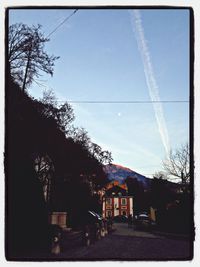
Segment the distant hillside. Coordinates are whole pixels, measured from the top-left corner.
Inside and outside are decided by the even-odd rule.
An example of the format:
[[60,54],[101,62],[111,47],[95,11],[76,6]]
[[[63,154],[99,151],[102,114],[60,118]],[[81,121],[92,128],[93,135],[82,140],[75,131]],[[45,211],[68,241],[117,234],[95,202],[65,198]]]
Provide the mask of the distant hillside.
[[137,178],[138,181],[142,182],[144,187],[147,188],[149,188],[151,183],[151,179],[146,177],[145,176],[138,173],[130,169],[123,166],[122,166],[115,164],[107,164],[109,165],[105,165],[104,170],[108,176],[108,179],[111,180],[116,180],[120,182],[121,183],[123,183],[125,179],[129,176],[135,178]]

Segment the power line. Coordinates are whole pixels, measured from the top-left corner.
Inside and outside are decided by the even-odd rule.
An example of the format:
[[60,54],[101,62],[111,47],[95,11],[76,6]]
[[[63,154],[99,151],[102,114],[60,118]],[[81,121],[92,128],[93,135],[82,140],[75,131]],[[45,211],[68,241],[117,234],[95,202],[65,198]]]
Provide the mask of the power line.
[[187,100],[166,100],[154,101],[148,100],[150,101],[143,100],[145,101],[140,100],[136,101],[107,101],[101,100],[103,101],[87,100],[83,101],[69,100],[56,100],[59,102],[78,103],[76,104],[143,104],[160,103],[189,103],[189,101]]
[[[156,103],[187,103],[190,101],[184,100],[177,100],[173,101],[169,100],[159,101],[96,101],[92,100],[86,101],[82,101],[64,100],[57,100],[58,102],[62,102],[75,103],[95,104],[130,104],[140,104],[145,103],[143,104]],[[68,16],[59,24],[58,25],[54,30],[47,35],[47,39],[48,38],[54,33],[67,21],[79,10],[77,9],[76,9]]]
[[57,31],[57,29],[61,26],[73,16],[78,10],[79,9],[75,9],[72,13],[61,22],[53,31],[48,34],[47,38],[49,38],[53,33]]

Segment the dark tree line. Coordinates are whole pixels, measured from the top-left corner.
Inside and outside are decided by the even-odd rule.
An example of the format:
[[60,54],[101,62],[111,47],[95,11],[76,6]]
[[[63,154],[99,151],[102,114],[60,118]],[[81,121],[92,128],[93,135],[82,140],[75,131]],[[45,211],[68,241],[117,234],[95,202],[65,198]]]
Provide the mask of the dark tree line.
[[156,209],[158,226],[161,230],[165,230],[169,232],[192,234],[193,230],[192,227],[193,223],[192,212],[192,205],[190,191],[183,189],[182,184],[173,183],[169,181],[158,178],[153,178],[151,185],[151,206]]
[[[6,96],[6,123],[5,146],[6,197],[7,201],[6,212],[7,226],[7,238],[6,245],[8,258],[20,255],[24,256],[25,250],[40,250],[50,245],[48,227],[48,215],[50,211],[66,211],[70,214],[83,212],[88,209],[99,209],[99,202],[98,197],[95,193],[107,183],[107,177],[103,170],[103,164],[111,163],[112,157],[109,151],[103,151],[101,147],[91,141],[86,130],[82,128],[74,128],[73,123],[75,117],[71,106],[67,102],[59,105],[52,92],[45,92],[43,97],[40,101],[30,97],[24,89],[39,75],[39,69],[53,75],[53,64],[56,58],[48,56],[43,50],[43,46],[47,39],[39,33],[40,27],[28,28],[25,24],[10,26],[9,36],[6,86],[5,90]],[[29,50],[30,40],[33,47]]]
[[135,214],[137,214],[140,212],[147,210],[148,208],[147,194],[145,192],[143,185],[140,181],[137,180],[137,178],[131,177],[130,176],[125,179],[128,189],[128,194],[132,196],[133,196],[133,209]]
[[128,189],[128,194],[133,196],[133,200],[134,212],[135,215],[139,213],[144,211],[149,212],[151,206],[156,212],[156,217],[157,229],[164,231],[188,234],[193,232],[192,225],[192,206],[190,192],[184,188],[181,184],[174,183],[165,179],[153,177],[155,178],[151,179],[149,187],[145,189],[142,183],[133,177],[127,177],[125,181],[127,185]]
[[[71,107],[66,103],[59,107],[51,103],[34,100],[20,90],[19,86],[14,83],[11,78],[6,89],[7,93],[6,154],[6,165],[8,197],[8,229],[12,250],[23,248],[28,248],[28,245],[37,247],[38,242],[42,243],[38,236],[42,236],[45,243],[45,234],[49,211],[63,211],[79,213],[91,208],[99,209],[94,193],[104,185],[107,181],[107,177],[103,170],[103,163],[108,163],[111,159],[110,153],[99,148],[99,153],[93,151],[97,145],[91,142],[86,142],[85,131],[83,137],[81,134],[83,130],[81,129],[78,136],[74,131],[75,138],[66,136],[68,126],[74,117]],[[31,227],[34,231],[29,231]]]

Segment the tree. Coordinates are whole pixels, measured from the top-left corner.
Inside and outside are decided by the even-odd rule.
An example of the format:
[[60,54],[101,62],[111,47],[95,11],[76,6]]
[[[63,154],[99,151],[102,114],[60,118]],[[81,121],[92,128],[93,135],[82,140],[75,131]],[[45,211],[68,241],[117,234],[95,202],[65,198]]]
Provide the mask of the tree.
[[91,142],[89,135],[88,137],[88,132],[82,127],[80,128],[76,127],[78,128],[74,128],[74,130],[72,134],[72,137],[75,142],[79,144],[84,148],[87,150],[88,150]]
[[71,124],[73,120],[74,122],[75,116],[73,112],[73,109],[70,104],[66,102],[60,105],[58,105],[57,99],[55,95],[52,90],[48,90],[43,92],[43,97],[39,103],[38,101],[38,108],[40,108],[40,110],[41,114],[47,118],[54,118],[57,123],[61,131],[68,135],[71,130]]
[[186,143],[187,144],[183,145],[178,149],[174,151],[170,151],[169,158],[163,161],[163,166],[168,175],[172,176],[171,179],[175,178],[176,179],[180,179],[182,184],[188,184],[190,181],[190,177],[189,158],[189,145]]
[[53,163],[49,156],[46,154],[44,155],[38,154],[34,161],[35,165],[35,169],[37,176],[39,180],[42,184],[45,201],[48,203],[50,201],[51,185],[55,170],[54,169]]
[[103,151],[101,147],[98,145],[94,143],[91,143],[90,146],[90,152],[92,155],[93,156],[102,164],[111,164],[112,161],[112,159],[113,161],[111,152],[107,151]]
[[101,147],[98,145],[92,142],[91,141],[90,136],[89,138],[88,133],[84,128],[80,127],[82,128],[76,128],[75,127],[71,133],[71,136],[76,143],[80,144],[83,148],[87,150],[91,157],[95,158],[100,164],[109,164],[113,161],[111,152],[107,151],[103,151]]
[[137,178],[129,176],[128,175],[126,179],[125,180],[126,185],[127,183],[128,191],[128,195],[129,195],[133,196],[134,200],[134,204],[133,202],[134,208],[133,206],[134,211],[136,214],[146,209],[146,203],[143,185],[142,184]]
[[168,178],[167,173],[163,171],[157,171],[159,172],[155,172],[153,176],[153,178],[162,179],[167,180]]
[[113,160],[111,152],[107,151],[102,151],[100,154],[100,160],[99,158],[100,162],[101,163],[106,165],[107,164],[111,164],[112,160]]
[[34,26],[30,27],[22,23],[12,24],[9,28],[8,41],[8,61],[10,74],[16,83],[17,82],[23,91],[33,82],[35,77],[39,79],[40,74],[40,70],[48,74],[53,75],[53,69],[55,60],[59,58],[55,56],[47,54],[44,50],[45,43],[49,41],[50,39],[44,37],[44,35],[41,31],[41,25]]

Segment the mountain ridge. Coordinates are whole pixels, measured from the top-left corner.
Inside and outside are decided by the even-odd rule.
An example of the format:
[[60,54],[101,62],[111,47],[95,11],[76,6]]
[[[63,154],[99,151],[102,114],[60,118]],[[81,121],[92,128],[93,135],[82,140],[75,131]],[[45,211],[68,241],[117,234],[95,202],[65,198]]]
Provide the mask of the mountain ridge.
[[125,167],[121,165],[112,163],[112,164],[105,165],[104,168],[105,173],[108,175],[108,179],[112,181],[112,180],[116,180],[120,182],[121,183],[125,182],[124,181],[128,176],[136,179],[143,184],[144,188],[149,188],[151,183],[151,179],[134,171],[129,168]]

